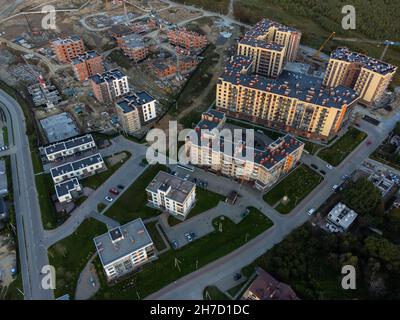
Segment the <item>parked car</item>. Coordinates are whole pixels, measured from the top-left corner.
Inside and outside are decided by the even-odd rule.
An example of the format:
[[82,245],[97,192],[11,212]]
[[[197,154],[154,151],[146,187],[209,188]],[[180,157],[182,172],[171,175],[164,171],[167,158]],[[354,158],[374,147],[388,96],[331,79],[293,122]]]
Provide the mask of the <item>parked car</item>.
[[310,166],[316,170],[318,169],[318,166],[314,164],[310,164],[312,165]]
[[308,210],[308,215],[310,215],[310,216],[314,214],[316,210],[315,208],[312,208]]
[[114,199],[110,196],[106,196],[105,199],[107,202],[112,202],[113,200]]
[[190,234],[191,233],[187,233],[186,232],[185,237],[188,242],[191,242],[193,239]]
[[172,244],[173,249],[177,249],[178,247],[178,242],[176,240],[172,240],[171,244]]
[[349,176],[345,174],[345,176],[344,174],[341,178],[342,180],[346,180],[350,177]]
[[338,185],[334,184],[336,185],[333,185],[332,190],[335,191],[338,189]]
[[234,276],[234,280],[237,281],[241,279],[242,277],[243,276],[239,273],[236,273]]
[[111,193],[115,195],[118,195],[120,193],[116,188],[112,188],[108,191]]
[[324,175],[327,173],[323,170],[320,170],[320,173]]
[[118,189],[123,190],[125,187],[126,186],[120,185],[117,186]]
[[328,164],[327,163],[326,167],[331,170],[333,169],[332,165]]

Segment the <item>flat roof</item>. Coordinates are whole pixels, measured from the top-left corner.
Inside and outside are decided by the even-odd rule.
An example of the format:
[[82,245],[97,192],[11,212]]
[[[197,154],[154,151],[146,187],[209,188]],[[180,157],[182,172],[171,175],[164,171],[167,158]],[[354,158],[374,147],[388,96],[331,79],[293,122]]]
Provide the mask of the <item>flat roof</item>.
[[340,202],[329,212],[328,216],[328,220],[329,220],[338,226],[344,229],[345,230],[347,230],[357,217],[358,215],[357,213],[349,208],[345,205]]
[[46,155],[49,155],[61,152],[62,151],[74,148],[90,143],[94,142],[94,140],[91,134],[87,134],[82,136],[70,139],[46,146],[44,149],[45,149]]
[[97,154],[89,156],[85,158],[76,161],[61,165],[51,169],[51,174],[53,178],[56,177],[66,174],[66,173],[76,171],[80,169],[83,169],[94,164],[103,162],[102,156],[98,152]]
[[348,105],[354,103],[359,97],[355,90],[342,86],[338,86],[334,88],[326,88],[322,86],[323,79],[305,74],[284,70],[278,78],[270,78],[252,73],[251,68],[252,62],[251,58],[239,55],[232,57],[230,61],[226,66],[220,78],[224,81],[237,85],[242,85],[242,86],[293,98],[309,103],[327,107],[331,107],[341,109],[345,103]]
[[114,70],[107,71],[102,74],[97,74],[92,76],[91,78],[96,84],[100,84],[106,82],[112,82],[112,81],[121,79],[126,76],[120,69],[112,69]]
[[140,249],[153,244],[153,242],[141,218],[139,218],[119,227],[115,228],[104,234],[94,238],[94,242],[101,261],[103,266],[105,266],[130,254]]
[[52,41],[53,44],[56,45],[67,44],[79,41],[81,40],[81,37],[77,35],[72,35],[70,36],[61,38],[61,37],[58,38]]
[[65,181],[61,183],[55,185],[56,193],[58,197],[61,197],[71,193],[71,191],[72,191],[76,190],[79,186],[79,182],[77,178],[73,178],[73,179]]
[[96,51],[92,50],[93,51],[88,51],[82,54],[77,55],[76,57],[72,59],[71,63],[75,65],[75,64],[79,64],[83,62],[100,56]]
[[167,197],[177,202],[182,204],[186,199],[191,191],[195,188],[195,184],[189,181],[187,181],[181,178],[167,173],[162,171],[160,171],[150,183],[145,190],[151,192],[158,193],[158,190],[165,192],[169,191],[166,196]]
[[65,112],[58,114],[40,120],[40,123],[50,143],[61,141],[78,135],[79,131],[73,119]]
[[130,95],[125,96],[119,100],[116,104],[124,113],[128,113],[134,110],[135,108],[140,107],[145,104],[149,103],[156,100],[150,95],[150,94],[145,91],[141,91]]

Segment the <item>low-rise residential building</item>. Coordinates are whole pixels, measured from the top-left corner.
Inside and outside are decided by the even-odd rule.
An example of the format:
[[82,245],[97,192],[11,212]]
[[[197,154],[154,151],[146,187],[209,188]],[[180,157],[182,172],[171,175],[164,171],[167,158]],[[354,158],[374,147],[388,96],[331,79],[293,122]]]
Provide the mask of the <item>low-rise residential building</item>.
[[102,56],[95,51],[87,51],[86,53],[80,54],[73,58],[71,62],[74,72],[76,78],[80,81],[86,81],[92,76],[96,74],[103,74],[105,71]]
[[6,169],[6,165],[5,160],[1,159],[0,160],[0,197],[9,193],[8,186],[8,182]]
[[156,256],[154,244],[141,218],[139,218],[128,223],[108,231],[108,232],[95,238],[94,239],[95,246],[108,280],[114,280],[123,276],[135,270],[139,267],[155,258]]
[[323,84],[328,87],[336,87],[340,85],[346,86],[352,88],[360,97],[360,101],[365,104],[369,105],[383,97],[383,95],[391,82],[397,69],[398,68],[385,62],[369,57],[363,54],[351,51],[347,48],[338,48],[331,53],[328,66],[325,75]]
[[83,152],[92,149],[96,148],[96,144],[91,134],[87,134],[82,136],[73,138],[68,140],[52,144],[44,147],[45,154],[48,161],[54,161],[60,158],[73,155],[79,152]]
[[257,267],[256,270],[257,277],[253,280],[250,286],[244,293],[241,300],[299,300],[299,299],[293,289],[287,284],[278,281],[270,274],[261,268]]
[[177,30],[169,31],[167,34],[169,41],[171,44],[180,46],[189,50],[203,49],[207,44],[207,40],[206,36],[198,34],[198,33],[190,31],[188,31],[184,29],[179,29],[181,30]]
[[71,62],[73,58],[85,52],[85,47],[83,41],[78,35],[73,35],[68,37],[62,38],[58,38],[51,42],[51,46],[58,60],[62,63],[67,63]]
[[176,58],[172,58],[165,60],[153,60],[149,66],[151,71],[154,72],[157,77],[161,79],[168,79],[176,76],[178,72],[183,75],[187,74],[194,70],[198,64],[198,60],[194,57],[190,56],[183,56],[179,58],[179,62],[177,62]]
[[329,223],[335,225],[334,230],[339,230],[337,231],[343,232],[347,231],[356,219],[358,215],[357,213],[349,208],[345,205],[343,203],[339,202],[329,213],[327,217],[328,224]]
[[73,179],[68,180],[55,185],[56,195],[60,203],[68,202],[72,200],[73,198],[73,194],[78,192],[82,190],[79,182],[77,178],[73,178]]
[[116,103],[116,108],[119,121],[124,131],[128,133],[132,133],[141,129],[142,126],[148,123],[156,118],[156,109],[155,104],[156,100],[146,92],[142,91],[131,95],[127,95],[121,99]]
[[180,220],[184,220],[189,212],[195,204],[196,196],[196,185],[193,183],[176,176],[160,171],[152,181],[146,188],[149,203],[156,207],[164,210]]
[[339,132],[350,119],[351,112],[359,97],[353,89],[340,85],[333,88],[323,88],[321,78],[293,72],[283,71],[279,77],[275,79],[266,77],[253,73],[253,59],[243,56],[232,56],[217,84],[216,97],[216,108],[229,116],[260,124],[278,130],[303,136],[310,139],[327,141]]
[[287,134],[268,145],[255,147],[247,144],[245,131],[241,132],[241,141],[233,141],[222,134],[210,132],[215,128],[220,130],[225,117],[224,113],[214,110],[210,110],[203,115],[201,120],[195,129],[197,134],[193,137],[189,136],[186,145],[186,155],[191,163],[236,179],[255,183],[256,188],[262,190],[266,190],[274,184],[283,176],[292,170],[300,160],[304,147],[304,143]]
[[102,74],[97,74],[91,77],[91,84],[94,95],[99,102],[111,105],[115,99],[124,95],[130,91],[128,80],[128,78],[122,71],[118,69],[113,69],[115,70],[108,71]]
[[144,42],[143,38],[137,34],[134,33],[117,38],[117,43],[119,47],[127,57],[135,62],[141,61],[147,58],[149,51],[148,46]]
[[99,171],[107,167],[106,166],[101,155],[99,154],[92,155],[79,160],[58,166],[50,170],[52,178],[55,184],[74,178],[82,179],[89,176],[94,174]]

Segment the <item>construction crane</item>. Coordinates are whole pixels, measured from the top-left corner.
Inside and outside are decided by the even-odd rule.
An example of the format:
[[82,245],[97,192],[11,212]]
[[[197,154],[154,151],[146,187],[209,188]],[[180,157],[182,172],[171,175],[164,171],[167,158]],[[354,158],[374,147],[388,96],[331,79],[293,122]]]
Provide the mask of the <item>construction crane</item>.
[[320,55],[323,49],[329,41],[335,37],[336,33],[337,32],[332,32],[329,36],[323,43],[320,47],[314,54],[312,57],[312,58],[317,60],[319,61],[321,60]]

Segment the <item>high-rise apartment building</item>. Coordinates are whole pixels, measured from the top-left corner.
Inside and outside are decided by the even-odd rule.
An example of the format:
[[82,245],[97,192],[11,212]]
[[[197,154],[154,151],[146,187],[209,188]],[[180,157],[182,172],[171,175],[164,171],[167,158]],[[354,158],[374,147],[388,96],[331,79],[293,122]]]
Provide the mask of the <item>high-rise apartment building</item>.
[[252,72],[254,62],[252,58],[241,56],[234,56],[227,65],[217,84],[216,101],[216,108],[229,116],[239,118],[279,130],[294,133],[312,139],[326,141],[340,130],[348,118],[353,105],[359,98],[354,90],[340,85],[333,88],[323,88],[321,79],[303,74],[285,71],[276,79],[263,77]]
[[73,58],[71,62],[74,72],[76,78],[80,81],[86,81],[92,76],[96,74],[101,74],[105,72],[102,56],[95,51],[87,51],[86,53],[80,54]]
[[94,95],[99,102],[111,105],[117,98],[122,96],[129,92],[130,90],[127,76],[119,69],[114,69],[101,74],[97,74],[91,77],[91,84]]
[[128,133],[132,133],[139,130],[145,124],[156,118],[156,111],[155,104],[156,100],[146,92],[142,91],[134,94],[125,96],[116,103],[116,108],[119,121],[124,131]]
[[79,55],[84,53],[86,50],[83,41],[78,35],[73,35],[68,37],[63,38],[59,38],[51,42],[51,46],[58,60],[62,63],[68,63],[72,61],[72,59]]
[[360,97],[360,101],[368,105],[380,99],[389,85],[397,69],[398,68],[387,63],[350,50],[346,48],[338,48],[331,53],[323,84],[328,87],[336,87],[340,85],[353,88]]

